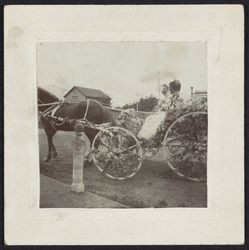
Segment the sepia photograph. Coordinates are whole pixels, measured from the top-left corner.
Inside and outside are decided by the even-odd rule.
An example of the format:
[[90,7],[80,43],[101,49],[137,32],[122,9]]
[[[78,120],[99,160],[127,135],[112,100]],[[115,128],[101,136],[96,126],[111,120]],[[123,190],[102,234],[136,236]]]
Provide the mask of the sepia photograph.
[[4,217],[4,239],[7,245],[179,245],[244,244],[244,12],[242,5],[179,5],[13,5],[4,7]]
[[156,208],[179,207],[207,207],[207,136],[208,132],[207,93],[207,49],[206,42],[94,42],[72,43],[37,43],[37,72],[38,94],[40,173],[40,208],[72,207],[93,208]]

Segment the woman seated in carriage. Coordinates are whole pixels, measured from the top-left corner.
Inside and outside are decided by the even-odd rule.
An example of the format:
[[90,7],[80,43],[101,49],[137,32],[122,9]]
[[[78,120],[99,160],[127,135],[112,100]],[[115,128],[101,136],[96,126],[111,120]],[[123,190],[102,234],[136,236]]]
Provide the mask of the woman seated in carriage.
[[142,127],[138,134],[138,138],[146,140],[149,140],[153,138],[156,134],[160,126],[162,125],[166,118],[168,110],[174,108],[180,100],[179,95],[181,87],[181,83],[177,80],[173,80],[175,81],[170,82],[168,87],[165,83],[161,87],[161,92],[163,95],[163,99],[159,100],[158,104],[156,108],[156,112],[146,118]]
[[180,81],[176,80],[175,80],[171,82],[170,82],[168,87],[166,84],[162,84],[161,87],[162,98],[158,101],[157,110],[158,111],[164,111],[169,109],[175,107],[177,102],[180,101],[180,93],[181,85]]
[[151,115],[147,117],[144,121],[137,116],[135,109],[128,109],[121,112],[119,118],[119,123],[124,127],[130,131],[141,139],[148,140],[152,138],[156,133],[158,128],[162,124],[166,117],[167,113],[166,111],[176,106],[176,103],[180,101],[179,94],[181,87],[181,83],[177,80],[173,80],[175,81],[170,82],[168,87],[165,83],[161,87],[161,92],[163,96],[161,100],[160,99],[158,103],[154,110],[156,112]]

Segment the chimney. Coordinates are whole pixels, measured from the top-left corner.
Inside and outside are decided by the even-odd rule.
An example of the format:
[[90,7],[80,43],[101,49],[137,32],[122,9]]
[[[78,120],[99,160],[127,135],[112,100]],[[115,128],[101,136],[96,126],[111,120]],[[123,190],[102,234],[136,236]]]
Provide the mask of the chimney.
[[191,96],[193,93],[194,87],[191,86],[190,88],[191,90]]

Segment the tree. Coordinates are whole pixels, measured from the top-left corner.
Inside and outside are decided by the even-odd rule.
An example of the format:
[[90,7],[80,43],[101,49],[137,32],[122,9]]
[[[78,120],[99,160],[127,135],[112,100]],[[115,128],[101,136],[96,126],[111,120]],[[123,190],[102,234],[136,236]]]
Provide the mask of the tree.
[[[158,101],[158,99],[152,95],[151,95],[147,97],[141,97],[138,103],[138,110],[141,111],[145,111],[149,112],[153,110],[153,108],[157,105]],[[137,102],[132,102],[134,103],[129,103],[124,105],[122,108],[123,109],[127,109],[132,108],[137,109]]]

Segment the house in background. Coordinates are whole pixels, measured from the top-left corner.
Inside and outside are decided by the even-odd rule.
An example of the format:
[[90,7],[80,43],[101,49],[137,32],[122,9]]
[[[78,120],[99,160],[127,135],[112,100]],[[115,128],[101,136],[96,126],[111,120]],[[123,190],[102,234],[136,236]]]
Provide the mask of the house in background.
[[87,99],[94,99],[98,101],[104,105],[109,106],[111,105],[111,98],[103,92],[101,90],[89,88],[74,86],[74,87],[64,94],[64,98],[66,101],[73,102],[79,102],[84,101]]
[[194,87],[191,87],[191,98],[198,97],[207,97],[207,91],[201,90],[194,90]]

